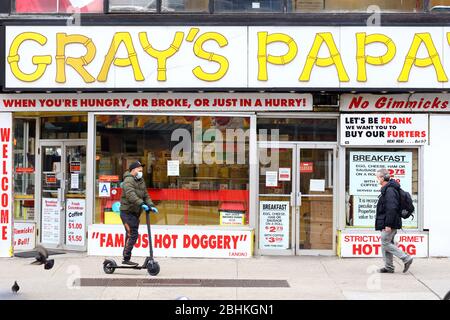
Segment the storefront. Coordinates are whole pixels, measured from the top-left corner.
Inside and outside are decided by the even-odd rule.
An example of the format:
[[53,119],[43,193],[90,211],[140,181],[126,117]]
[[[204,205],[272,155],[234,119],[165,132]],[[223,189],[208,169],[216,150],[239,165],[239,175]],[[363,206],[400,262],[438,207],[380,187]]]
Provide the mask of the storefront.
[[[15,250],[29,249],[39,242],[51,248],[86,251],[92,255],[121,255],[125,235],[119,216],[122,177],[131,161],[139,160],[145,164],[144,176],[150,196],[159,209],[159,215],[153,215],[155,254],[159,256],[248,258],[254,255],[338,255],[344,257],[379,256],[378,233],[373,231],[375,205],[379,188],[375,185],[374,172],[381,167],[388,168],[415,200],[417,213],[399,234],[399,243],[416,256],[448,255],[440,244],[448,227],[438,223],[442,217],[430,212],[435,209],[434,186],[427,184],[425,173],[435,174],[431,156],[442,151],[438,144],[441,131],[434,133],[433,124],[446,118],[448,95],[438,95],[440,106],[423,101],[432,94],[402,95],[386,94],[381,103],[375,94],[348,94],[348,88],[361,90],[378,88],[444,90],[448,71],[438,58],[450,56],[449,48],[443,45],[447,28],[429,28],[419,35],[411,28],[377,28],[377,33],[365,27],[127,27],[126,31],[116,27],[40,27],[37,31],[28,26],[6,26],[5,88],[0,100],[3,164],[2,227],[5,231],[1,249],[4,256],[12,255],[12,244]],[[323,106],[312,94],[318,87],[325,94],[335,92],[336,101]],[[145,228],[141,229],[135,255],[146,256],[148,244]]]

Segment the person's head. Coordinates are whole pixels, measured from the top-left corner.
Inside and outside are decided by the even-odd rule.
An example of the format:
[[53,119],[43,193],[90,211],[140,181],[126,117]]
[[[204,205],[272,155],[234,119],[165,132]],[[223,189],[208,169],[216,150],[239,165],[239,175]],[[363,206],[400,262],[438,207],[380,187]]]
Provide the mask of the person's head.
[[146,166],[142,164],[138,161],[134,161],[129,167],[130,174],[138,179],[141,179],[143,175],[143,167]]
[[388,170],[384,168],[377,170],[376,175],[377,180],[380,185],[383,185],[387,183],[390,179],[390,174]]

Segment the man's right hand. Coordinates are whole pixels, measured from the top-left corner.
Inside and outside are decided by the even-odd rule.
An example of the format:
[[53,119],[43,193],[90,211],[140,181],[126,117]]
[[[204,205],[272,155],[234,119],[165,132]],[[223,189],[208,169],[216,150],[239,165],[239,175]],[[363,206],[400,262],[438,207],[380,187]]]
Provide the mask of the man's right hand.
[[145,205],[147,204],[142,204],[141,208],[142,207],[147,213],[150,209],[149,206]]

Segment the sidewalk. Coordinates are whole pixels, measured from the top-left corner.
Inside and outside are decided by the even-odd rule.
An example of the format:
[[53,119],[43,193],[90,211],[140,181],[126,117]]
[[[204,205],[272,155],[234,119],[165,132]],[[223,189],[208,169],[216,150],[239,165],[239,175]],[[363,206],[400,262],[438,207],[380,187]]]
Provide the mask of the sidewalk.
[[[182,295],[192,300],[209,300],[213,299],[226,300],[255,299],[273,300],[280,299],[294,300],[301,299],[406,299],[410,300],[419,299],[429,300],[442,298],[450,289],[450,259],[446,258],[415,259],[408,273],[402,274],[403,266],[396,260],[396,274],[379,274],[374,271],[382,265],[382,259],[341,259],[337,257],[258,257],[247,259],[203,259],[157,258],[162,270],[156,279],[234,279],[287,280],[289,288],[202,287],[150,286],[116,287],[85,287],[73,286],[74,281],[79,278],[124,279],[155,279],[147,274],[147,270],[117,270],[113,275],[108,275],[103,272],[102,263],[105,257],[94,257],[78,253],[68,253],[63,255],[54,255],[55,265],[52,270],[44,270],[43,266],[29,265],[35,259],[15,258],[0,258],[0,299],[118,299],[122,300],[155,299],[173,300]],[[10,289],[15,280],[19,283],[20,289],[18,294],[12,294]],[[136,261],[142,262],[145,258],[137,258]]]

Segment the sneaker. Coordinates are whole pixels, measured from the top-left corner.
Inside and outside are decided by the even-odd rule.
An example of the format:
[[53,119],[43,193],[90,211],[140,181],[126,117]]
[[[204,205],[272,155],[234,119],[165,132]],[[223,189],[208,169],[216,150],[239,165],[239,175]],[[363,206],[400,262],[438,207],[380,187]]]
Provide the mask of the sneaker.
[[129,260],[123,260],[122,263],[124,265],[135,266],[133,267],[140,265],[137,263],[133,262]]
[[381,268],[380,270],[379,268],[377,272],[380,273],[394,273],[394,270],[385,268]]
[[413,258],[412,258],[404,264],[404,268],[403,273],[406,273],[408,270],[413,261]]

